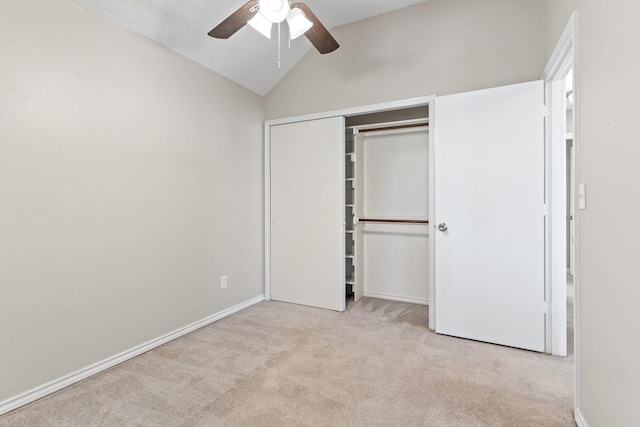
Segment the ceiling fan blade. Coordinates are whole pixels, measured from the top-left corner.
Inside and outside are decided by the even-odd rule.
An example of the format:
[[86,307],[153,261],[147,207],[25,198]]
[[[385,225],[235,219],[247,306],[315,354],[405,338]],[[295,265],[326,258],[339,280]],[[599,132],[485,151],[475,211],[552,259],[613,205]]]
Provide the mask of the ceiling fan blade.
[[313,26],[304,34],[307,38],[316,48],[321,54],[331,53],[339,47],[338,42],[334,39],[317,17],[305,3],[295,3],[295,6],[301,9],[309,20],[313,22]]
[[222,39],[227,39],[232,35],[245,26],[250,19],[254,16],[257,11],[257,7],[254,11],[250,10],[259,4],[259,0],[250,0],[213,29],[207,34],[212,37]]

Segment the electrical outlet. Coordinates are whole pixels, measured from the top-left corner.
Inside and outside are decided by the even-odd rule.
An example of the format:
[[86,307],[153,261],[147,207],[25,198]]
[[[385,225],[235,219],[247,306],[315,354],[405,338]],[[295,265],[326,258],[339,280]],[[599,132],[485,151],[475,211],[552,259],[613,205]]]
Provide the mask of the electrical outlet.
[[220,289],[225,289],[227,288],[228,278],[225,274],[224,276],[221,276],[220,283]]

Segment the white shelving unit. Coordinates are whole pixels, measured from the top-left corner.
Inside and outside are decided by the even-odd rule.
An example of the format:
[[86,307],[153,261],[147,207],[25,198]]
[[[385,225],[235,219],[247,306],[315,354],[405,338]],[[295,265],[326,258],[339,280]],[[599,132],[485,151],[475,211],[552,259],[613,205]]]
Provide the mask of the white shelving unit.
[[362,213],[362,173],[358,158],[361,154],[361,147],[357,130],[353,127],[346,127],[345,132],[345,221],[346,225],[345,246],[345,290],[347,299],[353,298],[353,301],[358,301],[363,295],[362,244],[362,232],[361,227],[358,223],[358,218]]
[[352,128],[345,128],[345,221],[346,225],[345,248],[345,291],[347,300],[354,295],[355,282],[356,252],[355,225],[356,221],[355,188],[356,181],[355,176],[356,166],[355,143],[354,133]]

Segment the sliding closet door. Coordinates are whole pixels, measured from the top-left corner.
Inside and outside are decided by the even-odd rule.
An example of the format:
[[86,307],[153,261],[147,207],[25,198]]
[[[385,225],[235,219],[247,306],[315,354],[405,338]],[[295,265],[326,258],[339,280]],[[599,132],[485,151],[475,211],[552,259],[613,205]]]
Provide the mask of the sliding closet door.
[[435,147],[435,206],[436,332],[445,334],[538,351],[545,351],[544,205],[543,81],[521,84],[436,98]]
[[271,214],[270,235],[271,299],[340,311],[345,310],[345,267],[344,262],[345,222],[344,199],[345,195],[344,174],[345,159],[344,136],[344,118],[339,117],[312,121],[271,126]]

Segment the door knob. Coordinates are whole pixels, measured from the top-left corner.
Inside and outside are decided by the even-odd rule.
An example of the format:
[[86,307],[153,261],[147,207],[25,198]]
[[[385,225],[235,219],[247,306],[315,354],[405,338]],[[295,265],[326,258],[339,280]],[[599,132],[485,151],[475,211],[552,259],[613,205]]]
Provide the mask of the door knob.
[[442,232],[443,232],[447,231],[448,227],[446,224],[447,223],[441,223],[438,225],[438,229]]

